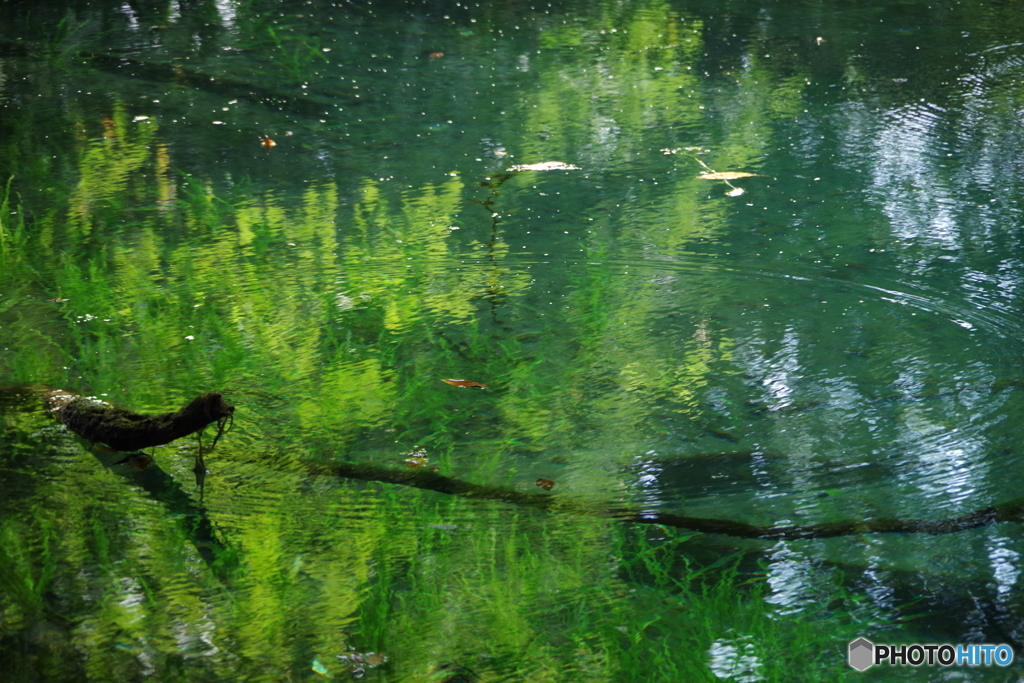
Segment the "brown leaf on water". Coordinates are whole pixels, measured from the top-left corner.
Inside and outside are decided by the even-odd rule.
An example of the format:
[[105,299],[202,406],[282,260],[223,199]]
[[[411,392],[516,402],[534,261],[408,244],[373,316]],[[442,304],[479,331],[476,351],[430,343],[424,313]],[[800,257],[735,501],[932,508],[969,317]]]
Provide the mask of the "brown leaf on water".
[[380,653],[371,652],[365,654],[363,660],[366,665],[370,667],[375,667],[387,661],[386,656]]
[[276,146],[276,142],[268,136],[264,135],[261,140],[261,143],[264,147],[269,148]]
[[[387,656],[381,653],[373,652],[359,653],[361,652],[347,652],[349,653],[336,655],[336,658],[348,668],[348,672],[355,678],[361,678],[364,674],[366,668],[375,668],[387,662],[388,660]],[[314,671],[330,677],[330,672],[321,664],[322,672],[314,666]],[[314,663],[319,663],[315,659]]]
[[423,467],[428,461],[427,457],[418,456],[416,457],[411,457],[404,460],[406,466],[410,469],[419,469]]
[[431,59],[436,59],[444,57],[444,52],[437,51],[439,52],[433,52],[429,53],[428,57]]
[[714,172],[710,173],[705,173],[698,176],[699,179],[712,180],[731,180],[743,178],[760,176],[758,174],[743,172]]
[[543,478],[540,478],[536,480],[535,484],[539,487],[546,491],[551,490],[555,486],[555,482],[551,480]]
[[444,382],[457,387],[479,387],[485,389],[489,389],[489,386],[478,382],[461,379],[440,379]]

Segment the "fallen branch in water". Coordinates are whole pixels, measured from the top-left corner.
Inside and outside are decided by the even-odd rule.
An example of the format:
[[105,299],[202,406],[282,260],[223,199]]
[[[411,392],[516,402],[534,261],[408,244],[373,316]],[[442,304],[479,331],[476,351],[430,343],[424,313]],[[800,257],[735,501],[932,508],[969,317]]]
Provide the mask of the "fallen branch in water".
[[149,447],[164,445],[178,439],[203,430],[209,424],[217,422],[223,427],[223,423],[233,415],[234,407],[226,404],[220,393],[208,393],[198,397],[178,411],[155,415],[142,415],[91,397],[83,397],[58,390],[48,392],[45,397],[53,416],[75,434],[93,444],[99,443],[121,452],[137,451]]
[[[504,502],[554,512],[602,516],[634,523],[663,525],[706,533],[721,534],[741,538],[772,540],[822,539],[870,533],[917,533],[935,535],[954,533],[999,523],[1024,521],[1024,498],[947,519],[925,520],[878,519],[870,520],[853,520],[801,525],[755,525],[727,519],[693,517],[655,510],[638,510],[620,506],[605,507],[558,495],[518,491],[504,487],[476,484],[424,469],[402,470],[366,463],[340,461],[332,462],[305,463],[304,469],[309,473],[408,486],[471,499]],[[153,416],[140,415],[95,399],[76,396],[63,391],[51,391],[46,396],[51,412],[72,431],[92,443],[102,443],[119,451],[133,451],[164,444],[199,431],[214,422],[224,423],[234,413],[234,407],[226,404],[220,394],[210,393],[198,397],[179,411]]]
[[505,502],[549,511],[602,516],[635,523],[663,525],[706,533],[724,534],[733,537],[772,540],[796,540],[829,538],[870,533],[919,533],[933,535],[954,533],[1002,522],[1024,521],[1024,498],[948,519],[938,520],[906,520],[892,519],[854,520],[802,525],[763,526],[725,519],[692,517],[653,510],[635,510],[622,507],[604,508],[556,495],[522,492],[502,487],[476,484],[425,470],[400,470],[364,463],[343,461],[339,462],[307,465],[310,473],[403,485],[471,499]]

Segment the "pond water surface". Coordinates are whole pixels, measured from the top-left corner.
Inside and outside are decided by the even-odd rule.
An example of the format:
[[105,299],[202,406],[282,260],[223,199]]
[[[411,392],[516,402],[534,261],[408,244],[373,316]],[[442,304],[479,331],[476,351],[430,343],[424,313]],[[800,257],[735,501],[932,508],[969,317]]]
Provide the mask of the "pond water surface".
[[[1017,680],[1024,667],[849,668],[847,643],[1005,643],[1024,655],[1020,503],[1024,478],[1024,324],[1024,14],[1015,3],[688,1],[343,2],[259,0],[9,1],[0,5],[0,664],[11,681],[572,681]],[[125,462],[80,440],[48,416],[43,396],[57,388],[151,414],[170,411],[211,390],[236,406],[234,423],[194,475],[198,441],[192,436]]]

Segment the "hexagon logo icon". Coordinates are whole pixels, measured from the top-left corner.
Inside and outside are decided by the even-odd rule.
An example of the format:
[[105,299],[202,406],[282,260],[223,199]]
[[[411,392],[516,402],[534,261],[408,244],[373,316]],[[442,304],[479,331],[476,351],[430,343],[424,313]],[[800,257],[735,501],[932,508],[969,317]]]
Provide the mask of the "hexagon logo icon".
[[849,643],[848,661],[850,666],[858,671],[864,671],[873,665],[873,654],[874,646],[871,642],[864,638],[860,638]]

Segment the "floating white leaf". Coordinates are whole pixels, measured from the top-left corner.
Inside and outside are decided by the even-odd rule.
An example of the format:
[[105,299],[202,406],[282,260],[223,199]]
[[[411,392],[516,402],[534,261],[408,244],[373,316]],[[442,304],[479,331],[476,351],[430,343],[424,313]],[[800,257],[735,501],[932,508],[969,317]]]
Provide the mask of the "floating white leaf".
[[579,167],[559,161],[550,161],[533,164],[525,164],[512,166],[506,171],[510,172],[533,171],[562,170],[578,170]]

